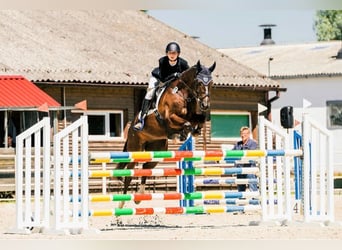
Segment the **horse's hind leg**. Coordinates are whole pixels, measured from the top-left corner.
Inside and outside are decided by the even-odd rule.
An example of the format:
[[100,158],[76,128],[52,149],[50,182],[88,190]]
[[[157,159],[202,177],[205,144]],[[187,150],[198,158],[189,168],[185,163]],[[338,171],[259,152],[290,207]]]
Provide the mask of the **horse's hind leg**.
[[[153,141],[155,142],[150,142],[145,145],[145,149],[146,151],[161,150],[167,150],[168,146],[168,140],[166,139],[162,139],[164,140]],[[143,194],[145,193],[145,191],[147,177],[142,175],[141,180],[141,181],[138,193]],[[144,169],[151,169],[155,168],[158,163],[159,162],[145,162],[142,167]],[[139,201],[134,202],[139,205],[140,201]]]
[[[125,177],[124,179],[124,183],[123,194],[127,194],[128,189],[130,184],[132,180],[132,177]],[[123,208],[125,203],[125,201],[120,201],[118,208],[119,206],[119,208]]]
[[[141,179],[141,183],[139,187],[138,193],[140,194],[144,194],[145,193],[146,181],[147,177],[146,176],[142,176]],[[142,202],[140,201],[135,201],[135,204],[139,204]]]
[[[130,176],[126,176],[124,179],[124,181],[123,194],[127,194],[128,189],[132,180],[132,177]],[[125,164],[127,165],[127,169],[133,169],[135,165],[135,163],[128,163],[130,164]],[[123,208],[125,203],[124,201],[121,201],[119,205],[119,208]],[[124,165],[122,164],[123,165],[118,164],[117,169],[118,169]],[[121,178],[122,180],[122,177]]]
[[[125,168],[127,165],[127,163],[118,163],[115,169],[125,169]],[[120,176],[115,178],[119,179],[118,180],[123,182],[124,180],[124,178]]]

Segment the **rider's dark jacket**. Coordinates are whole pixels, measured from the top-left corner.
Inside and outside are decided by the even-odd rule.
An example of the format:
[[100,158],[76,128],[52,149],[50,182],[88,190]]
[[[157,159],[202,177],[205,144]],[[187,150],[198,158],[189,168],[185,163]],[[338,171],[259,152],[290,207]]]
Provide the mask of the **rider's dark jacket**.
[[188,62],[184,59],[180,57],[177,58],[177,63],[173,66],[172,67],[169,63],[169,60],[167,56],[166,56],[159,58],[159,80],[163,82],[164,82],[170,79],[174,74],[175,73],[181,73],[189,68]]

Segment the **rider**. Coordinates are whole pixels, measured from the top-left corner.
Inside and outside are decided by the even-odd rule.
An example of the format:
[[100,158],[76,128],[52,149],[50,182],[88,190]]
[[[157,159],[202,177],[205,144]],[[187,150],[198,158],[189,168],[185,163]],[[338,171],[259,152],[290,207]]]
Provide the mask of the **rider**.
[[136,130],[142,130],[144,126],[144,120],[150,107],[151,101],[155,95],[156,89],[160,81],[163,83],[175,77],[178,77],[178,75],[189,68],[187,61],[179,56],[181,51],[179,45],[175,42],[171,42],[167,44],[165,52],[167,54],[159,59],[159,67],[154,69],[152,72],[152,77],[150,78],[146,94],[142,104],[142,108],[139,113],[139,117],[137,123],[132,127]]

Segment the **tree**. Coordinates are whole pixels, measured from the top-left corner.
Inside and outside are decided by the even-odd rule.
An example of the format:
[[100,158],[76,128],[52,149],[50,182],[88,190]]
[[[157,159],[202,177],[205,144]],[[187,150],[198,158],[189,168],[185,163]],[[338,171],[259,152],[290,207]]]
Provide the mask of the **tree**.
[[316,12],[316,17],[314,30],[316,31],[317,40],[319,41],[340,40],[342,39],[342,10],[320,10]]

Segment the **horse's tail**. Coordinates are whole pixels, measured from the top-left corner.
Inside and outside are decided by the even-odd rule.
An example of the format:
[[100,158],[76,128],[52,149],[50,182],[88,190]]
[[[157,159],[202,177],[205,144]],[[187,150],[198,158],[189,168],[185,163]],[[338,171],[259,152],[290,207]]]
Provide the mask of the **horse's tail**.
[[124,132],[124,138],[127,142],[128,135],[128,132],[130,128],[132,122],[131,121],[127,122],[127,124],[125,125]]
[[123,148],[123,152],[127,152],[127,140],[126,140]]

